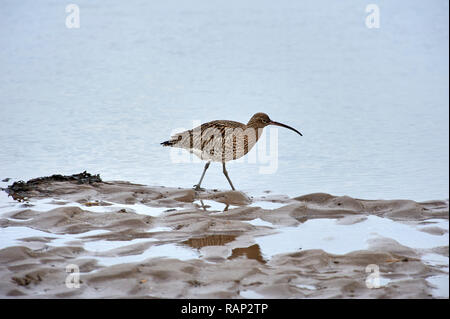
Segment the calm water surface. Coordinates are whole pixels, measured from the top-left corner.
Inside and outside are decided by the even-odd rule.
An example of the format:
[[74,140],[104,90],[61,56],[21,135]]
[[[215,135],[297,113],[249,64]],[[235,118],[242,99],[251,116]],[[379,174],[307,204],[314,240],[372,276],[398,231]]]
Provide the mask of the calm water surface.
[[[448,1],[380,1],[380,29],[368,29],[365,25],[365,3],[358,1],[183,1],[75,1],[80,8],[81,29],[66,29],[65,3],[57,0],[24,1],[6,0],[0,10],[0,178],[26,179],[56,173],[72,174],[85,170],[100,174],[106,180],[125,180],[152,185],[190,187],[199,180],[203,163],[171,163],[169,150],[158,145],[177,128],[191,129],[193,122],[227,119],[245,122],[257,111],[267,112],[272,119],[292,125],[304,134],[303,138],[288,130],[278,130],[278,168],[274,174],[258,174],[261,164],[239,163],[230,165],[228,171],[236,187],[255,195],[267,190],[292,196],[315,192],[374,199],[406,198],[420,200],[448,198],[449,187],[448,30]],[[211,165],[204,181],[204,187],[229,188],[220,165]]]

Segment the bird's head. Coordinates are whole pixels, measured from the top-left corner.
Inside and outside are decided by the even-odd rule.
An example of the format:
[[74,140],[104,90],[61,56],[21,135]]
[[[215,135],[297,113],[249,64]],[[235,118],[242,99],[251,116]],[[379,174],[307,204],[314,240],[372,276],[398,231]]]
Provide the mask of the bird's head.
[[255,114],[254,114],[249,121],[247,125],[247,126],[255,128],[263,128],[269,125],[274,125],[284,127],[294,131],[295,132],[302,136],[302,134],[297,130],[289,126],[282,123],[276,122],[271,120],[267,114],[260,112]]

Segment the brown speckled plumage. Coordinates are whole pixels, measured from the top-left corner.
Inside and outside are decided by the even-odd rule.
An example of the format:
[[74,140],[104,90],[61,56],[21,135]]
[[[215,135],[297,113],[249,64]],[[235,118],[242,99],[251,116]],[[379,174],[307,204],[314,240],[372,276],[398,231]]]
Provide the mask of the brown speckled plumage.
[[280,123],[272,121],[266,113],[255,113],[246,125],[235,121],[219,120],[204,123],[193,129],[178,133],[172,136],[170,140],[160,143],[164,146],[176,147],[188,150],[200,158],[204,160],[208,161],[197,189],[198,188],[211,161],[223,163],[224,173],[233,189],[234,188],[226,172],[225,166],[225,162],[237,159],[247,154],[253,147],[261,136],[263,128],[268,125],[276,125],[285,127],[295,131],[301,135],[301,133],[290,127]]

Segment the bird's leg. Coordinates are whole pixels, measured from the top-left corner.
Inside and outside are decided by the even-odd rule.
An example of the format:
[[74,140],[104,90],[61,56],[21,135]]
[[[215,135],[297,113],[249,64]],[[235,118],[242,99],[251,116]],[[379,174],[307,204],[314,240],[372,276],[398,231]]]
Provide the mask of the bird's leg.
[[235,189],[228,175],[228,173],[225,166],[225,162],[222,162],[223,166],[223,172],[229,183],[233,191],[234,189],[235,191]]
[[206,207],[202,200],[200,200],[201,206],[202,207],[204,211],[206,211]]
[[194,185],[194,190],[198,191],[205,190],[200,187],[205,174],[210,164],[210,161],[208,161],[205,165],[204,169],[199,182],[197,185]]

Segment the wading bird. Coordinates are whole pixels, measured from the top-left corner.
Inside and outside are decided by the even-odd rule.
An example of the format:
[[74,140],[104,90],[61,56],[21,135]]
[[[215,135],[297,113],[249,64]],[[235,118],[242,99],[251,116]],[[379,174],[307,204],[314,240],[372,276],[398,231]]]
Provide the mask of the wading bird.
[[284,127],[292,130],[302,136],[300,132],[290,126],[277,122],[271,120],[267,114],[263,113],[255,113],[246,125],[238,122],[225,120],[218,120],[205,123],[191,130],[189,130],[173,135],[170,140],[161,143],[161,145],[185,149],[196,155],[201,159],[207,161],[199,182],[194,187],[195,190],[202,190],[200,186],[211,161],[217,162],[221,162],[223,167],[223,173],[227,179],[232,189],[235,190],[225,166],[226,162],[237,159],[245,155],[251,150],[258,140],[262,133],[263,128],[269,125],[274,125]]

